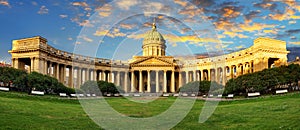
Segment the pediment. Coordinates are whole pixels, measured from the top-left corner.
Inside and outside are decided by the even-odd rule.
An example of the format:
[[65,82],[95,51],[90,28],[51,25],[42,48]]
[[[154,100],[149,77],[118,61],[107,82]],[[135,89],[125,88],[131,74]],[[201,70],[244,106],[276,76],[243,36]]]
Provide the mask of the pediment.
[[173,63],[171,63],[161,58],[154,57],[143,59],[133,62],[132,65],[173,65]]

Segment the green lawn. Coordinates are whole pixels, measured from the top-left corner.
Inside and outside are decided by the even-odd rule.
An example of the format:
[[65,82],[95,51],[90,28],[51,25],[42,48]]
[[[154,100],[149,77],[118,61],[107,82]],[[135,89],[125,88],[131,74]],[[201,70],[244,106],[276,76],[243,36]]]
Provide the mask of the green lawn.
[[[198,123],[198,120],[204,101],[197,101],[192,109],[183,121],[182,121],[172,129],[281,129],[300,129],[300,93],[292,93],[287,95],[271,96],[262,98],[258,98],[246,100],[230,101],[221,101],[216,110],[210,118],[204,123]],[[0,92],[0,129],[101,129],[84,112],[77,100],[71,99],[64,99],[54,96],[30,96],[24,93],[6,92]],[[108,98],[105,100],[118,111],[132,117],[149,117],[160,113],[167,109],[175,100],[175,98],[161,98],[153,102],[145,104],[131,102],[124,98]]]

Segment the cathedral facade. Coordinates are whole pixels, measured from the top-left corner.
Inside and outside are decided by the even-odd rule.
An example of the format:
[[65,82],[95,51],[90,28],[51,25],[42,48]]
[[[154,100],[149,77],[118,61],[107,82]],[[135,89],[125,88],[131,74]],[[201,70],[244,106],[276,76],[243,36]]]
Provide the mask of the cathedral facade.
[[56,49],[47,44],[47,39],[39,36],[35,37],[13,40],[12,44],[12,48],[9,52],[12,56],[12,65],[14,68],[26,70],[30,72],[34,71],[54,77],[67,86],[74,88],[79,88],[86,80],[102,80],[114,83],[122,88],[126,92],[140,92],[153,93],[157,92],[174,93],[183,85],[193,81],[201,81],[205,80],[214,81],[224,85],[229,79],[237,77],[244,74],[260,71],[264,69],[287,64],[287,54],[289,53],[286,49],[286,42],[274,39],[261,37],[254,40],[253,46],[246,49],[228,54],[208,58],[189,60],[181,60],[177,59],[172,56],[167,56],[166,53],[167,46],[164,37],[157,30],[155,23],[153,22],[152,29],[145,34],[142,47],[143,51],[142,56],[135,56],[128,62],[115,61],[108,59],[89,57],[71,53]]

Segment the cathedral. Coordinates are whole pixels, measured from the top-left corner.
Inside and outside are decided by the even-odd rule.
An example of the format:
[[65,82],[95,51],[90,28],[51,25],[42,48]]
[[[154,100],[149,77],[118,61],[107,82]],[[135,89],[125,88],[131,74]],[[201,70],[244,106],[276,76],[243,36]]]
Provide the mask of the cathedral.
[[159,33],[154,22],[151,30],[146,32],[142,45],[143,52],[141,56],[133,56],[129,62],[123,63],[117,62],[113,60],[94,57],[89,57],[71,53],[57,49],[47,44],[47,39],[39,36],[28,38],[13,40],[12,44],[12,48],[9,52],[12,56],[12,65],[14,68],[26,70],[30,72],[34,71],[57,78],[59,81],[72,88],[79,88],[85,81],[92,80],[102,80],[111,82],[120,87],[126,92],[154,93],[159,92],[170,93],[174,93],[183,85],[193,81],[201,81],[205,80],[214,81],[224,85],[229,79],[237,77],[244,74],[260,71],[264,69],[287,64],[287,54],[289,53],[286,49],[286,42],[274,39],[262,37],[255,39],[252,46],[246,49],[224,55],[206,58],[189,60],[177,59],[172,56],[166,55],[166,41],[161,33]]

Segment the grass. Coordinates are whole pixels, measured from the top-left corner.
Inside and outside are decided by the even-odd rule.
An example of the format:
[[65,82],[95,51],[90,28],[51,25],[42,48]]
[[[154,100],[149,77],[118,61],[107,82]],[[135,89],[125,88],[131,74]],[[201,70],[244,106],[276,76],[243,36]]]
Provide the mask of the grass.
[[[291,93],[286,95],[271,96],[246,100],[226,101],[221,101],[212,116],[204,123],[198,123],[199,115],[205,101],[198,100],[187,116],[172,129],[300,129],[300,97],[299,93]],[[88,116],[83,110],[80,104],[77,100],[69,99],[63,99],[56,96],[31,96],[23,93],[9,92],[0,92],[0,129],[101,129]],[[130,102],[130,101],[124,98],[107,98],[108,103],[116,110],[128,116],[140,118],[145,117],[150,117],[158,114],[168,109],[168,107],[177,99],[173,98],[162,98],[146,104]]]

